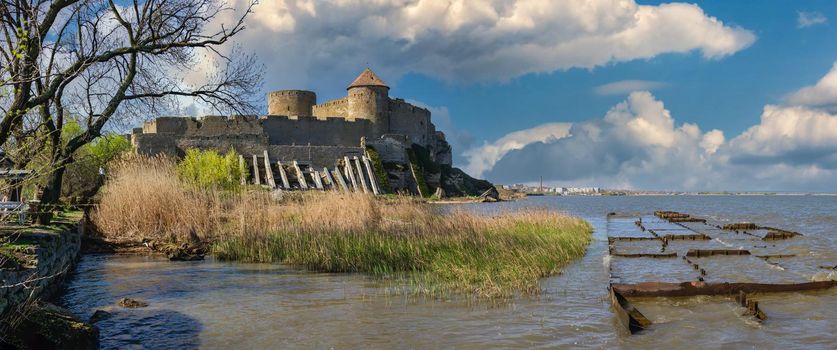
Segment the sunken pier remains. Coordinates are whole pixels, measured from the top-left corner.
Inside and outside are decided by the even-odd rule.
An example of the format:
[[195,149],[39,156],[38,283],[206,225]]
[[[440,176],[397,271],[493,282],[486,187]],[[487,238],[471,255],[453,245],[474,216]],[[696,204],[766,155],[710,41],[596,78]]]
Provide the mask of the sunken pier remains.
[[673,211],[658,211],[651,215],[634,216],[611,213],[607,219],[610,280],[608,288],[617,319],[633,334],[653,326],[652,322],[630,300],[645,302],[649,299],[703,296],[714,296],[734,305],[739,311],[739,315],[759,322],[765,322],[770,317],[770,305],[760,304],[759,299],[769,294],[819,290],[837,287],[834,277],[835,266],[810,255],[802,233],[750,223],[723,224]]

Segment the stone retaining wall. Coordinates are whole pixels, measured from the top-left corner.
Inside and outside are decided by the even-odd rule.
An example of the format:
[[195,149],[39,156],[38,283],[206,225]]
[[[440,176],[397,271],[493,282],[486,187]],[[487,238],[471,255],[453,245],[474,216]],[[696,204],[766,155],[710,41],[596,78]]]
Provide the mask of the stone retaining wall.
[[71,271],[79,256],[81,242],[79,228],[75,225],[66,225],[56,232],[40,231],[21,234],[18,238],[16,233],[11,233],[12,241],[20,243],[24,242],[33,244],[22,251],[30,260],[22,266],[15,268],[6,268],[0,269],[0,318],[15,307],[31,297],[35,298],[48,299],[58,290],[62,282]]

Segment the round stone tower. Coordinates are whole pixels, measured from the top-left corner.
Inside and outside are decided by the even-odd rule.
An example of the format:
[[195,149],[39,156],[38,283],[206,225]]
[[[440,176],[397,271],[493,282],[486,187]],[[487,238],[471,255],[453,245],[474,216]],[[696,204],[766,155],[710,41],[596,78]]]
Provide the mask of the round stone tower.
[[389,99],[388,94],[389,88],[371,69],[367,68],[348,86],[348,106],[347,115],[348,119],[368,119],[373,123],[374,138],[389,132]]
[[274,115],[297,116],[313,116],[312,108],[316,104],[316,95],[313,91],[297,90],[281,90],[268,93],[268,115]]

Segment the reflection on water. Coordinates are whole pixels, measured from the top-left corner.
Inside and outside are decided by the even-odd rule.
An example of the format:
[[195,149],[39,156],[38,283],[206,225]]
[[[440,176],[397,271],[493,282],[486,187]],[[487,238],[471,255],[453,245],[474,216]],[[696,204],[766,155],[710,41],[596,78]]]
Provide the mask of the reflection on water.
[[[467,209],[488,212],[535,205],[548,207],[586,218],[597,229],[587,254],[579,261],[567,267],[561,275],[542,280],[543,295],[516,299],[509,304],[491,305],[387,295],[376,281],[357,274],[327,274],[309,273],[279,265],[226,263],[210,260],[202,262],[171,262],[157,258],[132,256],[84,256],[63,300],[65,306],[87,318],[97,309],[113,310],[114,316],[100,323],[103,348],[188,348],[217,349],[246,348],[526,348],[659,348],[663,347],[748,348],[829,348],[837,339],[837,324],[832,317],[837,309],[837,290],[759,296],[760,305],[770,318],[762,325],[740,316],[734,302],[725,298],[646,299],[634,303],[656,323],[651,330],[632,336],[622,330],[612,314],[606,292],[607,270],[606,214],[610,212],[647,213],[660,209],[674,210],[711,218],[754,222],[801,232],[812,256],[837,263],[837,197],[534,197],[525,201],[482,205],[466,205]],[[122,309],[113,306],[124,296],[149,301],[150,307],[143,309]]]

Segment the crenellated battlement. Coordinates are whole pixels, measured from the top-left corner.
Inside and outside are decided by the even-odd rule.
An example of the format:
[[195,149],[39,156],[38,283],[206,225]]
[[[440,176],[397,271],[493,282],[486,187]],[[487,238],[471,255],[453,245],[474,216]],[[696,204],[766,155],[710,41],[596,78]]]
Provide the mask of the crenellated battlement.
[[404,149],[414,143],[429,149],[431,158],[442,164],[450,165],[451,151],[443,136],[432,123],[430,110],[412,104],[400,98],[390,98],[388,86],[367,69],[347,89],[346,96],[317,104],[316,92],[302,90],[280,90],[267,93],[267,114],[259,116],[252,115],[184,117],[164,116],[144,123],[143,127],[134,130],[132,140],[138,152],[146,154],[166,153],[181,157],[188,148],[213,149],[223,152],[233,149],[240,154],[251,155],[268,150],[274,159],[309,159],[314,163],[325,164],[339,158],[341,152],[363,150],[361,139],[380,146],[381,158],[403,162],[406,156]]

